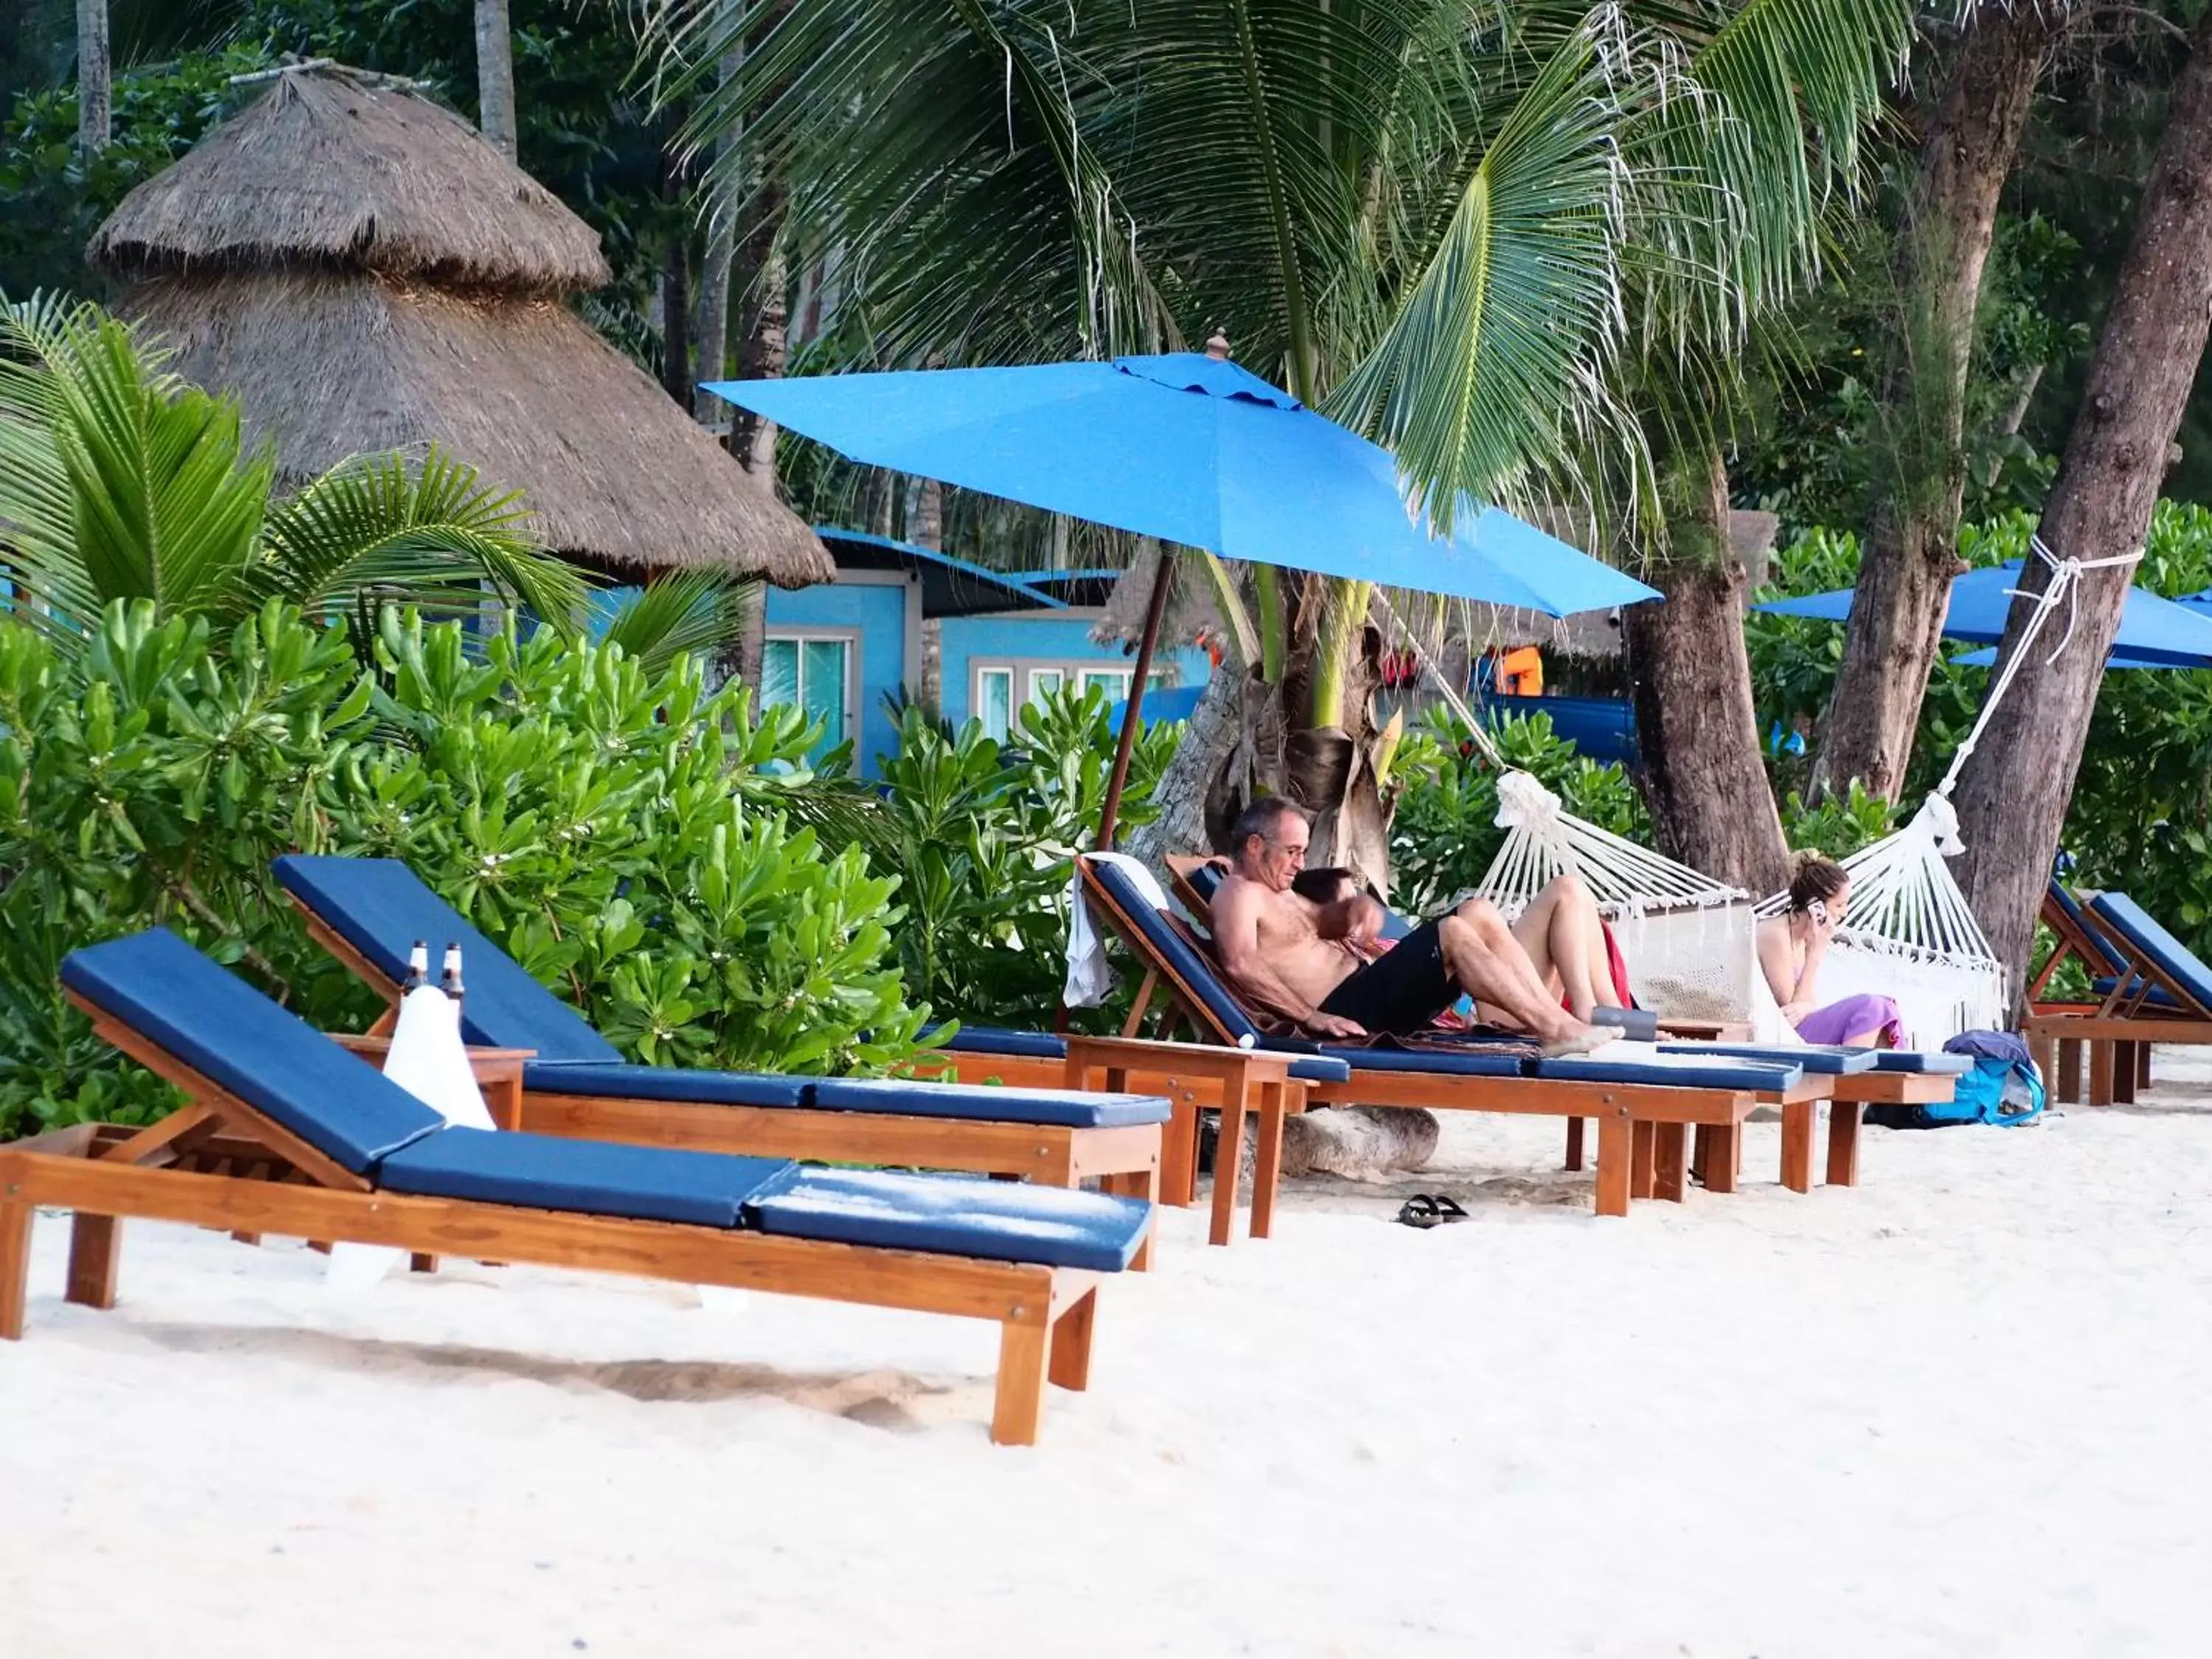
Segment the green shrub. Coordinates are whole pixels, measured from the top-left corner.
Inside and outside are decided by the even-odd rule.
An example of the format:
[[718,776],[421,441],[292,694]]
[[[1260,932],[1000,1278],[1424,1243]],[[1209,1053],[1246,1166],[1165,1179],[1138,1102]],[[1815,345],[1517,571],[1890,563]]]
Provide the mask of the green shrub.
[[166,924],[323,1024],[358,1026],[377,1003],[304,937],[268,874],[271,858],[288,849],[398,857],[633,1054],[695,1063],[822,1073],[884,1068],[910,1053],[927,1010],[908,1007],[892,942],[897,879],[873,875],[858,846],[827,855],[811,828],[792,828],[782,811],[819,788],[803,758],[817,733],[797,710],[770,709],[756,722],[741,687],[710,693],[692,659],[650,676],[617,649],[571,647],[550,633],[475,640],[457,623],[428,628],[386,611],[365,675],[343,627],[315,628],[273,601],[222,638],[197,617],[156,623],[149,605],[117,603],[85,651],[66,658],[29,627],[0,623],[0,918],[12,941],[0,978],[0,1137],[33,1122],[159,1110],[167,1096],[116,1061],[59,999],[52,972],[67,949]]
[[[1001,746],[972,720],[955,733],[912,705],[902,709],[898,753],[882,759],[883,801],[868,840],[873,855],[901,872],[906,915],[896,939],[906,979],[916,996],[975,1024],[1048,1024],[1058,1013],[1065,970],[1071,859],[1094,842],[1115,738],[1103,691],[1063,690],[1020,711],[1013,742]],[[1129,828],[1150,819],[1152,789],[1173,754],[1182,728],[1170,724],[1146,728],[1133,753],[1120,822]],[[1093,1011],[1086,1024],[1111,1018]]]
[[[1394,774],[1407,780],[1391,824],[1391,853],[1395,906],[1407,915],[1430,915],[1481,881],[1505,838],[1498,823],[1497,771],[1476,747],[1467,727],[1444,710],[1431,709],[1425,724],[1408,734],[1394,761]],[[1492,735],[1508,768],[1528,772],[1559,796],[1566,811],[1613,834],[1649,845],[1650,823],[1632,781],[1618,763],[1600,764],[1579,756],[1572,741],[1557,735],[1547,714],[1500,720]]]

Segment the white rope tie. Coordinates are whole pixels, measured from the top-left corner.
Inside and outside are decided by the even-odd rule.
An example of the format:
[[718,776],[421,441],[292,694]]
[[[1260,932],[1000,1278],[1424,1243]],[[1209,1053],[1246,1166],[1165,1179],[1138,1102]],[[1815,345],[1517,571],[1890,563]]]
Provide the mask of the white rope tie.
[[2144,550],[2088,560],[2057,556],[2038,533],[2031,538],[2030,551],[2052,571],[2050,580],[2039,595],[2024,587],[2006,589],[2009,597],[2033,599],[2036,607],[2023,629],[2018,647],[2004,664],[1966,738],[1963,740],[1935,794],[1947,799],[2051,614],[2063,603],[2069,607],[2066,629],[2045,661],[2053,664],[2073,639],[2078,620],[2078,582],[2088,571],[2136,565],[2144,558]]

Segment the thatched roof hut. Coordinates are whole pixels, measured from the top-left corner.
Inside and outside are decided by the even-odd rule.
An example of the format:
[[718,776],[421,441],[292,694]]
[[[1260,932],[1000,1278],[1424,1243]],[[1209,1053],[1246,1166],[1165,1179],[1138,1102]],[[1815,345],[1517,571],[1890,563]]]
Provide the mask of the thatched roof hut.
[[441,448],[477,467],[487,483],[522,492],[543,544],[618,574],[706,568],[795,586],[833,579],[835,568],[816,538],[655,384],[568,309],[563,297],[610,279],[595,233],[456,116],[416,94],[335,70],[283,74],[268,93],[127,198],[93,239],[88,258],[131,284],[119,309],[167,337],[177,373],[240,398],[250,434],[274,436],[282,484],[299,485],[360,452]]

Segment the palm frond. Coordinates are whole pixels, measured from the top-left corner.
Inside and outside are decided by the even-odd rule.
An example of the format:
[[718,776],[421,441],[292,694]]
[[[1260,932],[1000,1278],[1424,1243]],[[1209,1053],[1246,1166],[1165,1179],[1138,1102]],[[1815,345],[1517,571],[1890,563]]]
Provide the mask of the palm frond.
[[635,592],[613,611],[603,637],[605,643],[617,645],[643,665],[649,674],[659,675],[679,655],[713,656],[732,646],[741,633],[748,609],[758,601],[758,581],[734,581],[711,572],[679,572],[662,576]]
[[366,590],[385,600],[436,611],[465,611],[482,604],[486,586],[565,634],[578,629],[588,585],[580,571],[520,534],[529,515],[519,495],[485,486],[474,469],[434,449],[416,467],[398,453],[356,458],[328,473],[274,509],[266,527],[264,556],[237,602],[246,609],[272,595],[311,610],[343,609]]
[[1563,459],[1571,437],[1592,427],[1606,398],[1601,380],[1589,371],[1616,349],[1625,329],[1620,282],[1624,177],[1615,147],[1617,64],[1605,20],[1593,16],[1560,40],[1481,154],[1437,246],[1382,340],[1330,398],[1329,410],[1394,449],[1423,507],[1447,526],[1462,495],[1496,500],[1531,468]]

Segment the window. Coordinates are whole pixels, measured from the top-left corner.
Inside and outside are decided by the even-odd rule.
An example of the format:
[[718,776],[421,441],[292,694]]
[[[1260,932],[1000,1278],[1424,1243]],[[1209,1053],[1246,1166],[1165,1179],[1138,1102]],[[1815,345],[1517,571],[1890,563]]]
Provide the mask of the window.
[[990,667],[978,670],[975,715],[982,723],[987,734],[1001,744],[1008,740],[1012,725],[1013,670],[1010,667]]
[[856,641],[850,635],[810,635],[776,632],[764,641],[763,658],[763,704],[799,707],[825,728],[810,758],[817,760],[850,738],[852,690]]
[[[1126,699],[1134,674],[1132,666],[1103,665],[1095,659],[1057,660],[1048,659],[972,663],[970,711],[991,737],[1003,743],[1013,735],[1021,708],[1040,705],[1071,685],[1080,693],[1097,690],[1111,704]],[[1176,683],[1173,669],[1155,670],[1147,676],[1147,690],[1164,690]]]

